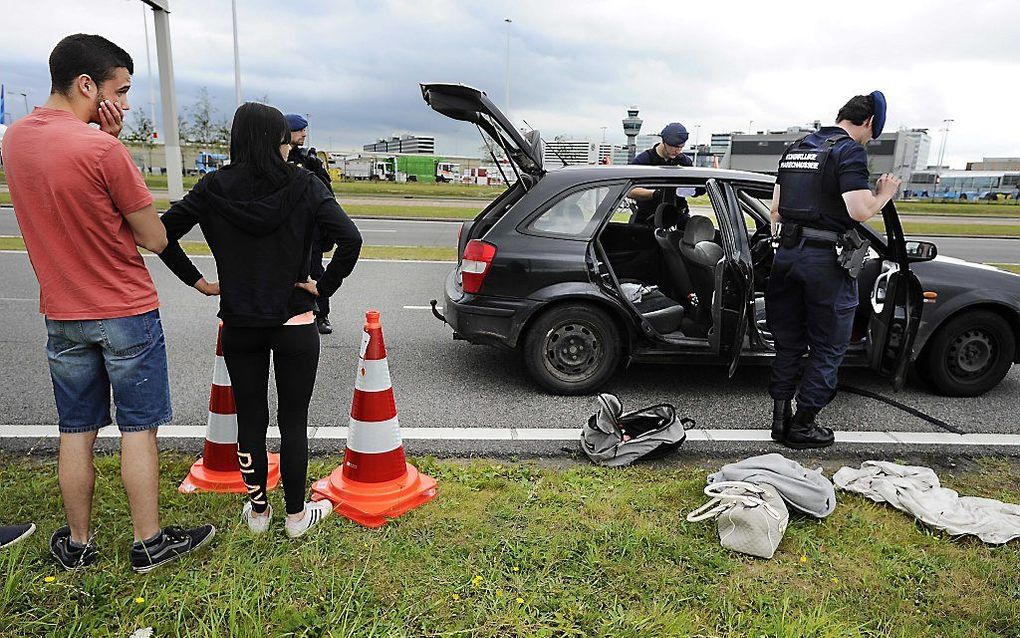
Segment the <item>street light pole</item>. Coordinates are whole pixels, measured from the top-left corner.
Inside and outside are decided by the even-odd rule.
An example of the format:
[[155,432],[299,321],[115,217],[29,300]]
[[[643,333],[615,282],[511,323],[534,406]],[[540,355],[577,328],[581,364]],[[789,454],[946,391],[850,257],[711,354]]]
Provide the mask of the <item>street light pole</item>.
[[749,122],[748,129],[748,133],[750,136],[753,132],[752,128],[753,126],[753,120],[750,120]]
[[694,158],[693,165],[697,166],[699,148],[700,130],[700,124],[695,124],[695,143]]
[[24,102],[26,114],[27,116],[29,113],[29,109],[27,97],[28,93],[27,91],[25,92],[20,92],[19,94],[24,98]]
[[[157,130],[155,104],[155,94],[150,52],[149,33],[147,24],[146,7],[142,3],[143,15],[143,27],[145,35],[148,78],[149,101],[150,117],[152,124],[154,134]],[[151,170],[151,161],[150,163],[150,172]],[[153,140],[149,140],[150,144]]]
[[512,22],[511,18],[507,18],[503,21],[507,24],[506,31],[506,61],[505,94],[507,117],[510,117],[510,44],[510,26]]
[[240,106],[242,103],[241,80],[239,58],[238,32],[237,21],[237,17],[236,0],[232,0],[233,41],[234,53],[235,96],[236,106]]
[[936,182],[933,195],[937,193],[939,185],[946,144],[949,129],[949,125],[955,120],[948,118],[943,120],[944,126],[942,130],[943,134],[938,159],[936,170]]

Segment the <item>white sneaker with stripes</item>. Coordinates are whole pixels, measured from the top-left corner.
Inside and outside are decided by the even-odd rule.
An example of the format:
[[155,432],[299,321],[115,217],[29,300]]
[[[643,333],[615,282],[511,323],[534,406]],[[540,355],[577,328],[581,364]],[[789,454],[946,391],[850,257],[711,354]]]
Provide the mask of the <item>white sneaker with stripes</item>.
[[300,537],[315,525],[329,516],[333,508],[331,501],[323,500],[324,501],[305,502],[303,517],[294,522],[288,518],[285,524],[287,534],[292,538]]
[[247,524],[252,533],[259,534],[266,532],[269,526],[272,515],[272,507],[270,504],[264,515],[258,515],[253,511],[253,507],[250,501],[247,501],[243,507],[242,518]]

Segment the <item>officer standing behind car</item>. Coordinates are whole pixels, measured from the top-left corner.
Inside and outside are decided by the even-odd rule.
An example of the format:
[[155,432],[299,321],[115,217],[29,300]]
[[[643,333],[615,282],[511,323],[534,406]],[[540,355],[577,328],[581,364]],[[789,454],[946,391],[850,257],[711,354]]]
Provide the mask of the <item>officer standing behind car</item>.
[[[774,401],[772,438],[794,449],[821,448],[834,443],[833,430],[815,423],[816,414],[835,397],[838,370],[849,343],[858,296],[856,277],[869,246],[856,231],[857,226],[875,216],[895,196],[901,180],[888,173],[878,179],[875,194],[869,190],[867,156],[864,145],[881,134],[886,118],[886,99],[879,90],[867,95],[856,95],[839,110],[835,126],[824,127],[791,145],[780,160],[771,211],[773,234],[779,242],[766,293],[767,323],[775,341],[776,356],[772,368],[769,392]],[[797,413],[792,415],[791,401],[796,393]]]
[[[314,149],[306,149],[302,147],[308,136],[308,120],[300,115],[291,113],[285,116],[291,132],[291,149],[288,156],[288,162],[296,164],[308,170],[318,177],[332,192],[331,179],[322,161],[317,156]],[[310,277],[317,281],[324,274],[323,255],[333,248],[332,244],[324,244],[316,231],[313,241],[311,260]],[[332,334],[332,327],[328,317],[330,309],[329,297],[318,297],[317,301],[316,324],[319,333],[323,335]]]
[[[661,141],[653,147],[638,154],[630,161],[630,165],[671,166],[693,166],[693,161],[681,152],[689,137],[687,130],[681,123],[673,122],[663,128],[660,135]],[[627,194],[638,203],[635,223],[651,224],[657,206],[663,202],[668,189],[654,189],[635,187]],[[683,195],[696,196],[696,189],[676,189],[678,197],[677,206],[680,212],[679,227],[683,227],[689,218],[689,209]]]

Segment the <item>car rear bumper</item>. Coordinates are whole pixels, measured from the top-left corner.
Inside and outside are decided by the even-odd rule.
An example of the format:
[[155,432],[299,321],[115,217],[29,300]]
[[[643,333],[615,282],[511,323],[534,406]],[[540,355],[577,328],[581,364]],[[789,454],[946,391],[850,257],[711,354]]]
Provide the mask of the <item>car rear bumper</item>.
[[472,343],[494,345],[511,349],[516,348],[521,329],[526,319],[543,303],[526,299],[513,299],[467,294],[460,289],[456,282],[456,269],[447,276],[444,299],[444,314],[447,324],[453,329],[455,338],[461,338]]

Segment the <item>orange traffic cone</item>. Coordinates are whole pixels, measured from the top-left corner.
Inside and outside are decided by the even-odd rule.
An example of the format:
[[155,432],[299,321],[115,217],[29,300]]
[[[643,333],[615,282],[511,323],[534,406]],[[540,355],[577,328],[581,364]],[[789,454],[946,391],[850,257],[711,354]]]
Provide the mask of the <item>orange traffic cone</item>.
[[[180,493],[205,492],[230,493],[248,492],[241,475],[237,454],[237,414],[230,379],[223,356],[222,345],[222,325],[220,321],[216,345],[216,358],[210,396],[206,438],[203,457],[194,463],[188,475],[179,487]],[[270,453],[268,457],[267,489],[274,489],[280,481],[279,455]]]
[[367,527],[375,528],[436,497],[436,480],[421,473],[405,460],[378,311],[369,310],[366,317],[355,384],[344,463],[328,476],[312,485],[313,500],[329,499],[337,513]]

